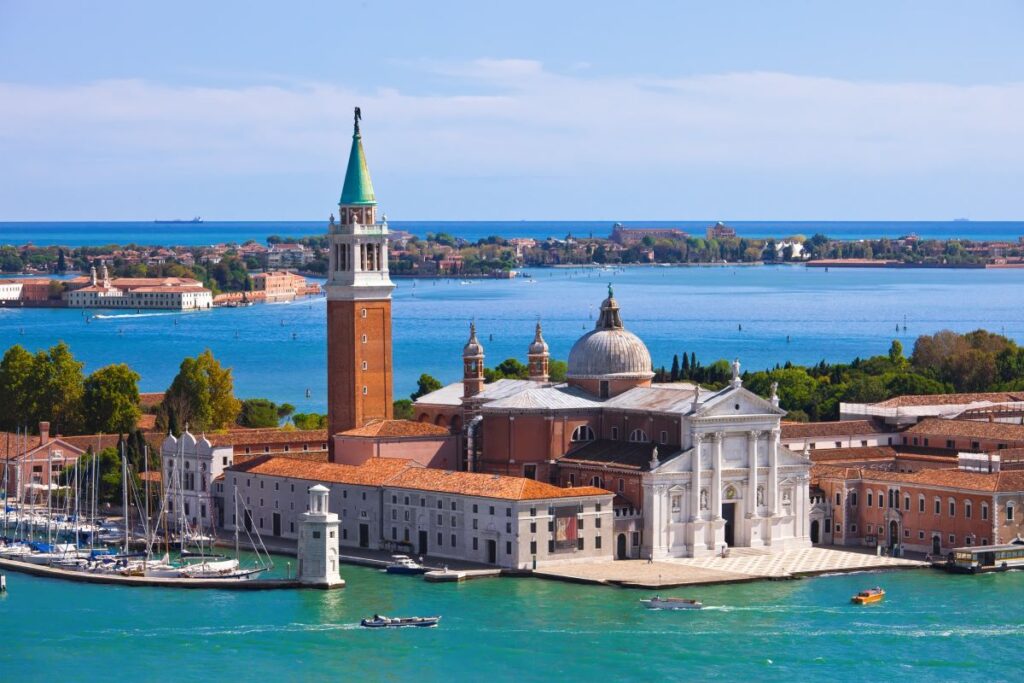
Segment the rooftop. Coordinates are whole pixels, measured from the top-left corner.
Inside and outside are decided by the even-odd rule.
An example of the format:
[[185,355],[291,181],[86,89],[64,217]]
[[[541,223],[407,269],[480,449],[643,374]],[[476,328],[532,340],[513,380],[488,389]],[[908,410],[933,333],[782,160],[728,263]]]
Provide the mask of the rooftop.
[[872,405],[880,407],[910,407],[940,405],[964,405],[983,402],[994,403],[1024,401],[1024,393],[998,392],[984,392],[982,393],[963,393],[928,395],[908,395],[895,397]]
[[906,435],[935,435],[953,437],[988,439],[1004,439],[1008,441],[1024,441],[1024,426],[998,422],[933,418],[925,418],[902,433]]
[[[648,471],[650,467],[650,462],[655,443],[632,443],[609,440],[596,440],[577,447],[561,458],[558,462],[585,465],[607,466],[640,471]],[[663,462],[679,455],[681,451],[669,452],[665,448],[663,452],[659,452],[659,461]]]
[[847,420],[841,421],[801,423],[797,422],[784,422],[781,426],[781,439],[799,439],[835,436],[850,436],[862,434],[868,434],[887,433],[884,429],[879,427],[873,420]]
[[264,455],[226,469],[230,472],[248,473],[319,482],[369,486],[382,486],[392,477],[404,469],[420,467],[410,460],[386,458],[372,458],[357,466],[324,462],[315,462],[270,455]]
[[398,438],[405,437],[446,437],[451,435],[450,431],[446,428],[428,423],[405,420],[379,420],[361,427],[338,433],[342,436],[363,438],[382,437]]
[[982,492],[1007,492],[1024,491],[1024,470],[1015,470],[992,473],[969,472],[957,469],[941,469],[933,468],[923,469],[916,472],[898,472],[851,466],[814,464],[811,471],[812,479],[827,478],[857,479],[869,482],[910,484],[920,486],[932,486]]

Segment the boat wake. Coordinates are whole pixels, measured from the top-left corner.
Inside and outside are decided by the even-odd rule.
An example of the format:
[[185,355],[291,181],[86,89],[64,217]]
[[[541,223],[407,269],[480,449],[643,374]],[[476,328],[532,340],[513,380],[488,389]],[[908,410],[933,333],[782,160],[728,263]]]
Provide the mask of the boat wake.
[[116,314],[97,314],[90,317],[96,320],[105,320],[118,319],[139,318],[162,317],[180,315],[184,312],[174,311],[176,312],[148,313]]

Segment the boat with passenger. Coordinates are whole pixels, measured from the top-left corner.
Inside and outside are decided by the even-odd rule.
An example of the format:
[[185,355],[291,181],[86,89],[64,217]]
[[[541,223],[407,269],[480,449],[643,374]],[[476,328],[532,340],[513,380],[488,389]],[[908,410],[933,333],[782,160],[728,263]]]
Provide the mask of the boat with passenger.
[[423,565],[413,560],[409,557],[405,555],[392,555],[392,562],[387,565],[385,569],[386,573],[393,574],[413,575],[424,574],[428,569]]
[[360,626],[367,628],[392,628],[415,627],[433,627],[438,625],[441,619],[441,616],[425,617],[416,617],[390,618],[386,616],[375,614],[372,619],[361,619]]
[[850,599],[853,604],[863,605],[881,602],[885,596],[885,591],[880,587],[876,587],[868,589],[859,592]]
[[949,560],[941,567],[954,573],[965,573],[970,574],[1005,571],[1024,568],[1024,539],[1009,544],[980,546],[967,546],[953,549]]
[[691,599],[655,596],[654,598],[639,600],[643,605],[649,609],[666,610],[693,610],[702,609],[703,605],[700,601]]

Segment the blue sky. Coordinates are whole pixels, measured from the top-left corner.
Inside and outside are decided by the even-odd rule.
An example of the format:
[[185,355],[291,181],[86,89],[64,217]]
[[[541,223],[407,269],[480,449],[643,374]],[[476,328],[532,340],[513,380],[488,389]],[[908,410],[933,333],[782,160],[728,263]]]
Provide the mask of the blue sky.
[[332,211],[340,190],[354,104],[363,107],[365,144],[379,200],[392,219],[648,219],[994,219],[1021,219],[1020,194],[1024,173],[1024,2],[531,2],[217,2],[0,2],[0,220],[144,219],[201,214],[211,220],[321,219]]

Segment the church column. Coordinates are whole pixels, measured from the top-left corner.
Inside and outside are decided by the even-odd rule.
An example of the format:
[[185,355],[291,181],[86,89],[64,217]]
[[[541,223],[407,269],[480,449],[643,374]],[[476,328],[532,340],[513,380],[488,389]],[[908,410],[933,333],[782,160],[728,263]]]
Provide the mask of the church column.
[[770,514],[774,517],[779,515],[778,468],[778,454],[780,434],[780,429],[774,429],[770,432],[769,449],[769,484],[768,489]]
[[762,433],[754,430],[748,433],[748,455],[749,461],[748,490],[746,499],[753,501],[751,508],[748,511],[748,516],[752,518],[758,518],[758,498],[757,494],[758,486],[758,441]]
[[702,441],[703,435],[699,433],[693,433],[693,440],[692,472],[691,499],[690,501],[692,510],[691,521],[698,521],[701,517],[701,457]]
[[722,456],[724,440],[725,436],[724,432],[714,432],[714,450],[712,480],[712,505],[713,519],[718,520],[723,520],[722,511]]

